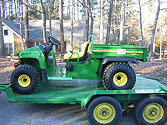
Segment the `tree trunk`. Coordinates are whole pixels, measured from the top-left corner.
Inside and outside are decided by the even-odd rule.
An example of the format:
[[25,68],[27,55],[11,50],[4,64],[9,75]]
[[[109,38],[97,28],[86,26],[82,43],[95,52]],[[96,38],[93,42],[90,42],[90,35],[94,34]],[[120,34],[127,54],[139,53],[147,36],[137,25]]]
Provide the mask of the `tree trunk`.
[[20,25],[20,32],[21,38],[23,49],[25,49],[25,44],[23,38],[22,25],[23,27],[22,21],[23,15],[21,14],[23,14],[22,10],[22,6],[23,6],[21,1],[19,1],[19,11]]
[[162,59],[162,54],[161,56],[162,52],[162,40],[161,42],[162,39],[160,35],[160,50],[159,48],[160,52],[159,55],[159,59]]
[[106,44],[110,43],[109,42],[110,31],[111,25],[111,20],[112,12],[113,0],[110,1],[110,6],[108,16],[108,22],[107,27],[106,40]]
[[25,2],[24,9],[24,20],[25,34],[25,47],[26,49],[30,47],[29,44],[29,24],[28,11],[28,0],[23,1]]
[[151,41],[149,48],[149,52],[148,61],[152,60],[151,59],[152,54],[153,50],[153,43],[155,39],[156,35],[155,36],[157,25],[158,20],[160,11],[160,0],[158,0],[158,3],[156,15],[153,28],[152,32]]
[[71,0],[71,31],[70,40],[71,48],[73,48],[73,26],[74,12],[74,0]]
[[49,26],[50,36],[52,36],[52,27],[51,22],[52,24],[51,13],[51,8],[49,8]]
[[51,0],[49,4],[49,11],[48,9],[49,13],[49,24],[50,36],[52,36],[52,14],[51,10],[54,8],[54,4],[55,0]]
[[5,18],[5,1],[3,0],[1,0],[1,4],[2,14],[2,18]]
[[85,0],[83,0],[83,8],[82,6],[83,12],[82,16],[84,31],[83,29],[83,33],[84,43],[86,40],[86,35],[85,28],[86,22],[85,24],[86,12],[84,6],[86,5]]
[[63,0],[58,1],[60,2],[60,12],[59,10],[60,14],[60,19],[59,17],[60,25],[60,41],[62,42],[61,53],[62,54],[61,57],[63,57],[63,55],[65,52],[66,48],[65,47],[64,36],[64,32],[63,19]]
[[78,10],[79,12],[78,7],[78,0],[75,0],[75,18],[76,16],[75,20],[79,20],[79,13]]
[[71,11],[70,9],[71,1],[69,0],[67,4],[67,19],[70,19],[71,17],[70,12],[71,14],[70,10]]
[[13,3],[11,1],[9,4],[10,8],[9,6],[10,10],[10,17],[13,16]]
[[120,35],[119,40],[122,41],[124,40],[124,27],[126,20],[126,14],[125,7],[125,3],[123,2],[121,6],[121,10],[120,23]]
[[[91,9],[90,0],[89,1],[88,5],[90,17],[91,21],[90,19],[90,35],[93,35],[93,26],[94,22],[93,15]],[[92,1],[91,0],[91,2],[92,2]]]
[[19,15],[20,17],[20,11],[19,13],[20,9],[19,11],[20,4],[19,6],[20,3],[20,0],[17,0],[16,3],[16,8],[18,9],[16,9],[18,21],[20,19]]
[[[114,42],[118,41],[117,37],[118,35],[116,28],[117,26],[116,27],[117,23],[117,19],[115,15],[113,21],[113,36]],[[114,5],[113,6],[116,12],[117,10],[117,0],[114,0]]]
[[145,43],[144,42],[143,32],[143,28],[142,23],[143,25],[142,20],[142,16],[141,5],[140,0],[138,0],[139,8],[140,20],[140,29],[142,41],[142,43],[143,47]]
[[[89,37],[89,11],[86,7],[86,14],[85,27],[85,41],[88,41]],[[88,4],[88,3],[91,1],[87,0],[87,6]],[[85,5],[86,5],[86,4],[85,3]]]
[[17,20],[17,11],[16,0],[14,0],[14,5],[15,13],[15,17]]
[[103,4],[103,0],[101,0],[100,3],[100,39],[101,43],[103,40],[103,8],[104,10]]
[[42,0],[40,0],[40,5],[42,9],[42,14],[43,28],[43,38],[45,44],[46,42],[46,11],[44,6],[42,2]]
[[59,5],[60,5],[59,2],[61,0],[55,0],[55,4],[54,7],[56,7],[55,10],[55,19],[58,20],[58,16],[60,12],[58,11],[60,11],[59,8],[60,8]]
[[[163,44],[167,42],[165,41],[166,42],[161,42],[163,41],[162,38],[165,39],[166,39],[166,28],[163,27],[163,31],[162,29],[161,25],[162,27],[162,23],[159,24],[161,24],[160,28],[161,26],[160,30],[161,29],[163,33],[162,32],[163,35],[159,37],[161,37],[160,40],[161,38],[160,42],[160,46],[161,50],[160,48],[161,58],[165,58],[164,57],[165,46],[167,45]],[[163,57],[162,55],[163,52]],[[161,14],[161,16],[162,16],[162,15]]]
[[5,48],[4,43],[3,30],[2,20],[1,15],[1,5],[0,8],[0,56],[5,56],[5,49],[4,46]]
[[[163,29],[163,33],[162,30],[162,26],[161,19],[159,25],[160,23],[160,40],[159,38],[160,43],[159,54],[159,59],[162,59],[162,34],[164,37],[164,27]],[[161,16],[160,15],[160,17],[161,17]]]
[[93,30],[94,20],[92,15],[91,13],[90,19],[91,18],[90,22],[91,20],[90,25],[90,35],[93,35]]
[[166,44],[166,40],[163,44],[163,59],[165,56],[165,52]]
[[9,17],[8,16],[7,10],[8,12],[7,6],[5,9],[5,18]]
[[153,50],[152,54],[153,52],[153,58],[155,56],[155,52],[156,44],[156,38],[157,30],[159,29],[156,28],[155,34],[155,38],[153,42]]

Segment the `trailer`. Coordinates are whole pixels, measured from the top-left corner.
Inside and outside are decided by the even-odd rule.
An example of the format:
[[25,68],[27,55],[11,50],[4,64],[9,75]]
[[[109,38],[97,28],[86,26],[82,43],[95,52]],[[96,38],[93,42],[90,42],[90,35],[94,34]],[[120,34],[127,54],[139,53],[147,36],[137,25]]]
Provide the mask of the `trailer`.
[[15,94],[12,89],[10,83],[0,83],[0,91],[6,92],[8,98],[8,102],[19,103],[44,103],[65,104],[80,104],[81,108],[87,108],[87,113],[86,113],[88,121],[92,124],[115,124],[119,122],[122,116],[122,111],[128,111],[130,105],[135,105],[135,112],[136,118],[139,124],[155,124],[159,125],[163,124],[166,120],[167,116],[167,86],[157,80],[141,77],[140,75],[136,75],[136,83],[133,89],[129,90],[106,90],[101,84],[97,84],[78,86],[70,86],[62,84],[56,85],[55,81],[46,81],[48,82],[41,81],[40,86],[36,93],[28,95]]

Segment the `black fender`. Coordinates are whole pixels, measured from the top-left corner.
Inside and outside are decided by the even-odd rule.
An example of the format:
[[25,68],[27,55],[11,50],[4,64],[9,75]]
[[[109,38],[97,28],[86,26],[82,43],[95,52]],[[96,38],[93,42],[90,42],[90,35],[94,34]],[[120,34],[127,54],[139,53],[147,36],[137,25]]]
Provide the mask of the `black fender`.
[[101,77],[102,75],[102,73],[104,65],[109,64],[107,63],[120,62],[127,62],[125,63],[131,62],[137,64],[138,64],[138,60],[136,58],[132,57],[105,57],[101,62],[100,68],[99,69],[98,76]]

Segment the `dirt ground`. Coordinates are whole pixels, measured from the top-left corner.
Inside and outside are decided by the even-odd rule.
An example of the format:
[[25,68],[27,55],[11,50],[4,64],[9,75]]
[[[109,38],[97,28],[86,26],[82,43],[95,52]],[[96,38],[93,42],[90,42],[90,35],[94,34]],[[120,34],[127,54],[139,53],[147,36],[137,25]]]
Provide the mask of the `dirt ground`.
[[[141,62],[140,61],[138,65],[131,64],[133,65],[131,65],[135,70],[136,74],[140,74],[145,77],[149,77],[157,79],[161,81],[162,82],[167,83],[167,59],[163,59],[165,60],[155,60],[151,62],[147,62],[145,63]],[[9,60],[5,58],[0,58],[0,82],[10,82],[10,76],[13,69],[14,69],[13,64],[14,62]]]
[[0,58],[0,82],[10,82],[10,77],[11,73],[14,69],[13,63],[15,62],[12,62],[8,59],[4,58]]

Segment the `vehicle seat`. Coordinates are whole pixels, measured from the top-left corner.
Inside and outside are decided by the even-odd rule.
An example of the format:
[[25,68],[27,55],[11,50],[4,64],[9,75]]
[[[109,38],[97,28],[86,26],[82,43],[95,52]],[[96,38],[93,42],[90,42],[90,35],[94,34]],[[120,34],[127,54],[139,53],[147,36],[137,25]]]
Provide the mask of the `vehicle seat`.
[[[83,45],[82,43],[81,52],[76,52],[79,54],[79,61],[85,61],[86,60],[88,56],[88,52],[89,42],[85,42]],[[66,61],[71,55],[73,56],[69,59],[71,60],[69,61],[76,61],[78,57],[78,55],[77,54],[73,54],[73,55],[71,54],[73,53],[66,53],[64,56],[64,60]]]

